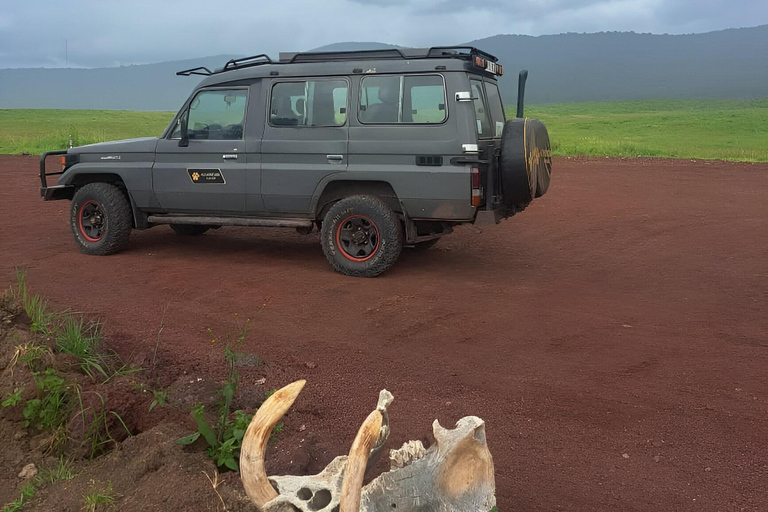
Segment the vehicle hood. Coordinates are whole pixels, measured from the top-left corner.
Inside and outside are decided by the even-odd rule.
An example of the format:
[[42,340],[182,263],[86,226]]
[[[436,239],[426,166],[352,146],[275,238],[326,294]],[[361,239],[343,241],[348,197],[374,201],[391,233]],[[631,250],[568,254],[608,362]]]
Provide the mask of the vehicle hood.
[[138,138],[98,143],[72,148],[67,151],[72,154],[109,153],[151,153],[155,151],[157,143],[159,139],[156,137],[146,137],[142,138]]

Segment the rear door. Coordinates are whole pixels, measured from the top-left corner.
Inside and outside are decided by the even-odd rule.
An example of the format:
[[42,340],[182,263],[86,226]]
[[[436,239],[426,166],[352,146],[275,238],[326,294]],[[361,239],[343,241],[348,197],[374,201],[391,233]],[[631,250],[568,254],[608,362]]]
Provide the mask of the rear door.
[[248,101],[248,87],[232,87],[228,88],[209,88],[198,91],[187,104],[179,119],[186,116],[190,143],[185,147],[179,145],[181,137],[180,122],[168,137],[158,142],[153,170],[153,189],[162,209],[169,212],[224,214],[242,214],[245,209],[247,170],[246,148],[244,139],[246,110]]
[[268,114],[261,147],[262,168],[261,191],[266,210],[272,214],[310,214],[310,206],[313,195],[320,181],[331,174],[343,172],[347,169],[348,126],[347,122],[349,82],[346,78],[312,79],[273,80],[268,95]]

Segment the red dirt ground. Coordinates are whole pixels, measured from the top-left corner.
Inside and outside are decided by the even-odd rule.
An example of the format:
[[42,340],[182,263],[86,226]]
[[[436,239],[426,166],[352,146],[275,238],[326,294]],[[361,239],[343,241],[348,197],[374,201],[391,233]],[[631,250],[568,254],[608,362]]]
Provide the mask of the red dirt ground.
[[244,350],[260,355],[276,369],[263,387],[274,389],[300,377],[310,381],[286,421],[287,430],[306,423],[304,452],[280,467],[314,472],[348,449],[358,425],[375,405],[379,388],[393,391],[391,448],[407,440],[427,437],[434,417],[447,427],[466,414],[486,419],[489,444],[495,460],[499,510],[657,511],[768,510],[768,166],[641,159],[556,159],[551,191],[520,215],[480,234],[463,227],[425,253],[406,251],[393,269],[377,279],[352,279],[332,272],[315,237],[280,230],[226,228],[195,238],[181,238],[165,226],[133,234],[128,251],[111,257],[87,257],[76,250],[67,222],[68,202],[43,203],[38,197],[37,158],[0,156],[0,283],[12,284],[14,265],[27,266],[31,289],[50,298],[55,307],[79,310],[107,320],[106,334],[120,354],[141,365],[153,353],[163,310],[167,307],[159,352],[172,374],[191,373],[221,378],[221,341],[210,341],[236,331],[246,317],[253,319]]

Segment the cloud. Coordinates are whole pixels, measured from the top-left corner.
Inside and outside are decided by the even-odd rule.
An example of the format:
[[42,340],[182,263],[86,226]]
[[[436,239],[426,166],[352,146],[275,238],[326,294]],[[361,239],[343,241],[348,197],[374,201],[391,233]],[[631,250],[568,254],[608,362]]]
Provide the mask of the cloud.
[[768,23],[768,3],[763,0],[743,0],[737,4],[724,0],[487,0],[481,3],[456,0],[284,0],[280,2],[255,2],[251,0],[230,0],[223,2],[188,0],[182,3],[158,2],[154,0],[67,0],[40,0],[33,2],[8,2],[0,16],[0,67],[45,66],[99,66],[154,62],[221,54],[249,54],[304,50],[340,41],[376,41],[407,46],[422,46],[456,44],[502,33],[518,33],[536,35],[566,32],[627,31],[666,33],[698,32]]

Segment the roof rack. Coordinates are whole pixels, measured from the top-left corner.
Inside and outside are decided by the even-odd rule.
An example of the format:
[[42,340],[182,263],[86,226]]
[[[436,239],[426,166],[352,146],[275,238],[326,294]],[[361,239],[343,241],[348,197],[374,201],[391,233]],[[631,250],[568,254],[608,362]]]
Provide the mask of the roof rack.
[[498,58],[493,55],[471,46],[439,46],[429,48],[428,53],[428,58],[455,58],[470,59],[475,56],[479,56],[484,58],[493,62],[498,62]]
[[307,52],[281,54],[287,58],[281,60],[282,62],[293,63],[320,62],[335,61],[358,60],[375,60],[404,59],[408,58],[401,49],[394,48],[392,49],[366,50],[327,52]]
[[273,63],[269,56],[265,54],[260,54],[258,55],[236,59],[231,59],[225,63],[223,67],[214,71],[209,70],[207,67],[197,67],[177,72],[176,75],[181,76],[187,76],[194,75],[207,76],[233,70]]
[[272,64],[273,62],[267,54],[260,54],[259,55],[229,60],[221,69],[216,71],[217,73],[222,72],[256,66],[267,64]]
[[370,50],[331,52],[315,52],[281,53],[279,62],[272,61],[268,55],[262,54],[227,61],[222,68],[212,71],[205,67],[198,67],[175,73],[181,76],[199,75],[206,76],[256,66],[271,64],[311,63],[362,60],[400,60],[452,58],[466,60],[471,60],[477,56],[495,63],[499,61],[495,56],[471,46],[439,46],[427,48],[398,48]]
[[201,67],[203,66],[189,69],[177,72],[176,75],[181,76],[187,76],[196,75],[205,76],[209,76],[214,73],[206,67]]

